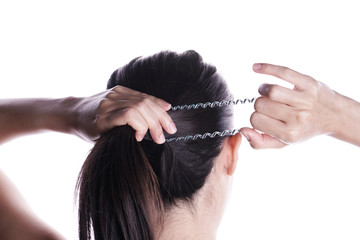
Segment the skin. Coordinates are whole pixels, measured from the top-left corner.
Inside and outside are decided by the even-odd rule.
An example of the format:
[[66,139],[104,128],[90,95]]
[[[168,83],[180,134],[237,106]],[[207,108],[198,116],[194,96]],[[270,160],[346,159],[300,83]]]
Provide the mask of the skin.
[[[164,140],[163,130],[171,134],[176,132],[176,128],[170,117],[166,112],[172,106],[160,99],[122,87],[119,86],[90,97],[80,98],[48,99],[20,99],[0,100],[0,144],[22,135],[48,130],[73,134],[89,141],[94,141],[104,132],[116,126],[128,124],[136,130],[136,139],[141,142],[148,129],[154,141],[161,144]],[[281,148],[290,143],[300,142],[321,134],[326,134],[347,142],[360,146],[360,136],[354,133],[360,131],[360,104],[332,90],[322,83],[312,78],[285,67],[267,64],[255,64],[253,68],[255,72],[274,76],[294,84],[294,89],[288,89],[277,85],[267,84],[260,86],[259,91],[261,97],[257,99],[254,106],[255,110],[250,119],[253,128],[243,128],[242,133],[248,140],[253,148],[257,149],[268,148]],[[228,187],[237,162],[237,150],[241,140],[241,135],[236,135],[227,139],[222,152],[216,161],[215,166],[205,185],[200,191],[193,206],[198,210],[194,212],[190,206],[178,207],[171,210],[165,217],[165,225],[163,231],[159,233],[160,239],[215,239],[217,230],[227,199]],[[63,237],[39,219],[27,206],[20,194],[4,174],[0,171],[0,239],[63,239]],[[186,222],[180,225],[176,222]]]
[[155,142],[160,144],[165,142],[163,131],[164,130],[170,134],[176,133],[176,127],[167,112],[172,105],[158,98],[120,86],[117,86],[113,88],[90,97],[78,98],[71,97],[60,99],[8,99],[0,100],[0,143],[4,143],[12,138],[27,134],[48,130],[77,135],[82,138],[89,141],[94,141],[104,132],[114,127],[128,124],[137,131],[135,135],[137,140],[141,141],[148,130]]
[[165,240],[169,239],[176,240],[191,239],[196,240],[205,239],[212,240],[216,239],[217,231],[219,225],[230,195],[233,175],[236,169],[238,158],[238,150],[241,143],[241,134],[226,138],[221,152],[215,161],[215,164],[204,185],[195,195],[191,204],[182,202],[177,203],[176,206],[166,212],[164,218],[164,225],[159,228],[163,230],[159,233],[158,240]]
[[284,87],[272,84],[264,84],[259,87],[259,92],[261,96],[255,102],[254,106],[255,110],[250,119],[253,129],[249,128],[242,128],[241,131],[254,149],[275,148],[281,148],[289,144],[301,142],[318,135],[326,134],[328,135],[355,145],[360,147],[360,136],[356,133],[360,131],[360,103],[359,103],[332,90],[327,86],[311,77],[297,72],[289,68],[275,65],[261,63],[253,65],[253,70],[257,73],[271,75],[295,85],[293,89],[289,89]]
[[[47,130],[73,134],[89,141],[94,141],[104,132],[114,127],[127,124],[136,130],[135,137],[140,142],[148,130],[155,142],[160,144],[165,141],[163,131],[164,130],[171,134],[176,133],[176,127],[166,111],[170,109],[171,105],[163,100],[124,87],[118,86],[90,97],[79,98],[47,99],[12,99],[0,100],[0,144],[23,135]],[[64,239],[61,235],[39,219],[30,209],[19,192],[4,173],[0,171],[0,239],[4,240],[11,239],[21,239],[25,240],[40,239]]]
[[12,183],[1,170],[0,173],[0,190],[1,188],[0,197],[0,238],[5,240],[9,239],[38,240],[55,240],[64,239],[61,235],[45,223],[34,214],[20,193]]

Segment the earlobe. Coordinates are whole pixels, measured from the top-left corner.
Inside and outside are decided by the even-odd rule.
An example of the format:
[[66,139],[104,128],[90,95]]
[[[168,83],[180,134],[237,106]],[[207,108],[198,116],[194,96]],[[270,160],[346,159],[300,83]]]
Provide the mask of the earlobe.
[[231,177],[234,173],[235,172],[238,159],[238,150],[241,143],[242,137],[242,135],[240,134],[236,134],[236,135],[229,137],[227,140],[228,147],[229,153],[227,160],[226,166],[227,170],[227,174]]

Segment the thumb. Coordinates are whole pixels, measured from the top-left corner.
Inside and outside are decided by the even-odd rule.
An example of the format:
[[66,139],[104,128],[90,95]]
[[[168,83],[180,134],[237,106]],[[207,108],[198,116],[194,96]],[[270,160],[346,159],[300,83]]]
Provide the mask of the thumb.
[[257,149],[276,148],[282,148],[288,145],[284,143],[278,139],[267,134],[260,133],[253,129],[245,127],[240,129],[241,132],[244,136],[249,142],[252,148]]

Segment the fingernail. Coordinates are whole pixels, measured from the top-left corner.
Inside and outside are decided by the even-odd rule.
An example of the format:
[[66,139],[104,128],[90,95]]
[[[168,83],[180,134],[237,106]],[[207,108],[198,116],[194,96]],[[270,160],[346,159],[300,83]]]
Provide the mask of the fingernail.
[[257,64],[253,64],[253,70],[256,71],[260,70],[262,68],[262,64],[260,63],[255,63]]
[[251,140],[250,136],[246,133],[241,132],[243,133],[242,134],[250,143]]
[[143,138],[142,136],[136,133],[135,132],[135,137],[138,142],[141,142]]
[[177,130],[176,126],[175,126],[174,122],[171,122],[169,125],[169,129],[172,134],[176,132]]
[[168,111],[169,109],[170,111],[171,105],[171,104],[166,102],[164,102],[163,105],[164,110]]
[[159,136],[159,141],[161,144],[165,142],[165,137],[162,133],[160,137]]
[[264,96],[268,96],[268,94],[270,90],[270,85],[268,84],[264,84],[260,85],[260,86],[258,90],[259,93]]

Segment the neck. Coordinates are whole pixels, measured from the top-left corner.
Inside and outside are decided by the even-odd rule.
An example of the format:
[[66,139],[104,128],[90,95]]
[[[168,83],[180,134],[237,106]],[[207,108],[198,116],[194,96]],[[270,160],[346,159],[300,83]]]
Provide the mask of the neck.
[[223,205],[221,200],[216,198],[214,194],[214,183],[209,183],[213,181],[207,181],[195,196],[191,203],[185,202],[179,202],[174,205],[174,207],[166,211],[163,224],[158,239],[161,240],[168,240],[166,239],[178,240],[189,239],[200,240],[204,239],[209,240],[215,240],[216,238],[217,231],[223,212]]
[[191,211],[187,205],[187,209],[180,209],[180,207],[176,207],[176,209],[169,210],[164,219],[163,227],[160,235],[159,240],[164,240],[168,239],[177,240],[189,239],[200,240],[205,239],[216,240],[216,234],[217,228],[209,215],[207,218],[204,214],[197,214],[199,210],[196,210],[197,213]]

